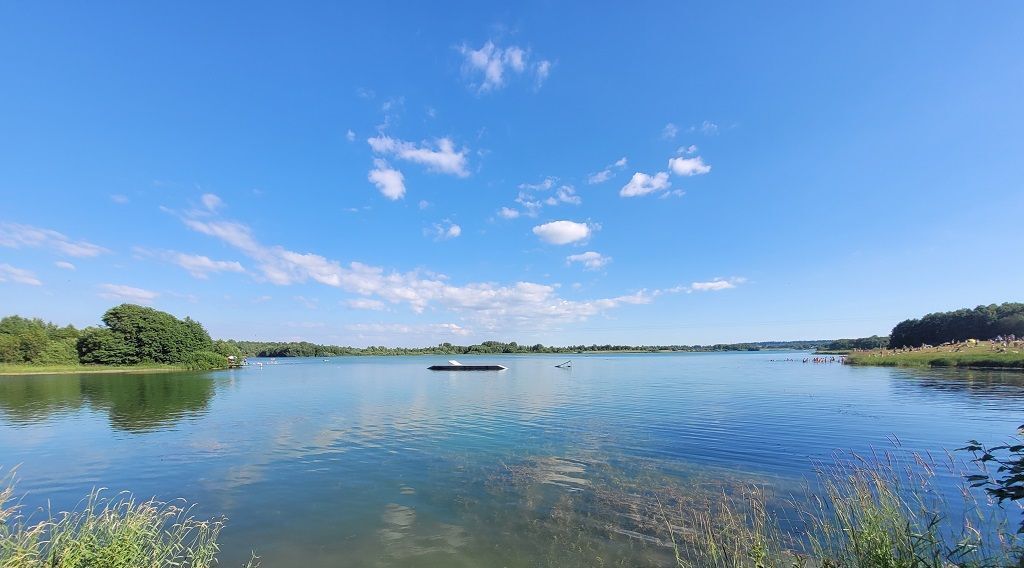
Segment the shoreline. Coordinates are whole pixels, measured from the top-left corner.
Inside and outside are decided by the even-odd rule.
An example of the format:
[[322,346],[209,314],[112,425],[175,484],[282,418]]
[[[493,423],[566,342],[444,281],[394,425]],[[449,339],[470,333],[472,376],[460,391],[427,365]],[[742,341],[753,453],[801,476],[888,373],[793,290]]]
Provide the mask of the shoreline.
[[62,366],[34,368],[30,366],[17,366],[13,369],[8,369],[0,364],[0,377],[11,376],[52,375],[79,374],[109,374],[183,372],[188,370],[181,367],[161,366],[121,367],[97,368],[91,368],[87,366]]

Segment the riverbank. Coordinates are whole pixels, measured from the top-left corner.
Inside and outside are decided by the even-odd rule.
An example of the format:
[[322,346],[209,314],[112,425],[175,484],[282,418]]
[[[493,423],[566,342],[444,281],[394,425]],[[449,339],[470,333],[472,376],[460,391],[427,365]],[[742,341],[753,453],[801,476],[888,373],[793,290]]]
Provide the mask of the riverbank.
[[964,343],[934,347],[918,348],[907,350],[883,350],[855,351],[846,356],[846,364],[857,365],[922,367],[992,368],[1003,369],[1024,369],[1024,351],[1021,347],[1005,346],[997,342],[982,342],[974,344]]
[[0,376],[56,374],[120,373],[153,373],[182,371],[187,370],[184,365],[144,364],[123,366],[109,365],[64,364],[60,365],[14,364],[0,363]]

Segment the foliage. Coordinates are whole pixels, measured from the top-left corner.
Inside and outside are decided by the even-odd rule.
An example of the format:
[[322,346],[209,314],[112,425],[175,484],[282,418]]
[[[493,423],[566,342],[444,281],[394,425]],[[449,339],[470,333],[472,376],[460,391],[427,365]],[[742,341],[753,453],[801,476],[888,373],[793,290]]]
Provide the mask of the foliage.
[[999,336],[1013,335],[1024,338],[1024,303],[1004,303],[999,305],[979,306],[973,309],[962,309],[954,311],[930,313],[919,319],[910,319],[900,322],[893,328],[890,338],[890,348],[917,347],[924,345],[938,345],[949,342],[961,342],[970,339],[988,340]]
[[0,492],[0,566],[8,568],[160,568],[178,566],[193,568],[208,568],[216,565],[217,539],[224,524],[223,520],[199,520],[192,516],[192,507],[182,503],[165,503],[153,500],[141,502],[124,493],[113,499],[104,499],[99,491],[93,491],[82,510],[62,513],[36,524],[29,524],[23,517],[17,517],[15,508],[6,506],[13,493],[10,486]]
[[223,369],[229,365],[226,356],[210,351],[198,351],[186,355],[180,362],[185,369],[195,371]]
[[138,361],[174,364],[183,362],[186,355],[200,351],[212,351],[213,345],[208,334],[200,324],[187,317],[183,320],[179,320],[169,313],[159,311],[152,308],[129,304],[123,304],[107,310],[102,319],[109,330],[123,339],[132,349]]
[[68,341],[75,341],[79,332],[72,326],[60,327],[40,319],[29,319],[14,315],[0,319],[0,363],[33,363],[39,361],[55,362],[64,359],[67,353],[66,346]]
[[[1024,436],[1024,424],[1018,428],[1018,437],[1013,444],[1008,444],[987,448],[976,440],[971,440],[968,446],[960,449],[972,452],[975,457],[975,462],[986,468],[983,474],[969,476],[968,480],[972,482],[972,487],[983,487],[988,494],[1000,503],[1007,501],[1013,502],[1018,501],[1024,502],[1024,441],[1020,437]],[[990,473],[987,467],[994,464],[996,468],[995,474]],[[1024,520],[1022,520],[1019,533],[1024,534]]]
[[140,360],[133,347],[126,342],[122,336],[106,328],[85,328],[77,343],[77,349],[81,363],[88,364],[121,365],[138,364]]
[[840,351],[867,350],[884,348],[889,345],[889,337],[873,335],[874,336],[854,339],[840,339],[830,342],[821,349],[823,351]]

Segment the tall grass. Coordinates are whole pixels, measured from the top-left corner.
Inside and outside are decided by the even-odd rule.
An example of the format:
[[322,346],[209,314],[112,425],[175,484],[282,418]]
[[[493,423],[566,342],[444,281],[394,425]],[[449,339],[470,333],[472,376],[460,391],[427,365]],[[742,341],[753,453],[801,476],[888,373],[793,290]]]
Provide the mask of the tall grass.
[[906,463],[889,453],[869,458],[848,454],[835,465],[818,469],[818,489],[809,501],[787,503],[789,508],[799,511],[801,529],[771,511],[767,494],[755,487],[741,492],[740,496],[724,494],[717,504],[688,518],[664,519],[671,536],[678,567],[751,568],[799,567],[854,568],[875,568],[1024,567],[1024,558],[1020,540],[1008,521],[1005,511],[986,499],[979,501],[966,485],[962,485],[958,502],[947,501],[937,487],[936,467],[960,473],[960,464],[952,459],[942,465],[916,454]]
[[[79,510],[60,513],[38,523],[31,523],[18,515],[18,506],[9,504],[13,496],[13,484],[8,484],[0,493],[0,568],[208,568],[216,565],[217,538],[224,525],[223,520],[199,520],[192,515],[192,507],[182,503],[167,503],[154,500],[139,501],[126,493],[108,499],[98,490],[93,492]],[[248,566],[256,566],[255,559]]]

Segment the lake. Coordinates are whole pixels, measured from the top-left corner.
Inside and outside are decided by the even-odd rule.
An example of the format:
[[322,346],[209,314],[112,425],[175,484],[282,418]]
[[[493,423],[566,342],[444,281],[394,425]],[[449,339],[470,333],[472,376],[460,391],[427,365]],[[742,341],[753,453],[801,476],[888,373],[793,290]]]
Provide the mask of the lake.
[[[818,463],[828,463],[836,450],[932,452],[958,448],[971,438],[992,444],[1006,440],[1024,420],[1024,375],[1007,371],[911,370],[802,363],[803,353],[731,353],[574,355],[572,369],[555,369],[568,355],[461,357],[464,363],[496,362],[509,367],[505,372],[431,372],[425,368],[448,357],[406,357],[254,360],[266,365],[208,373],[54,375],[0,377],[0,464],[5,472],[19,463],[17,488],[27,512],[50,504],[55,511],[75,506],[94,486],[198,503],[197,515],[226,515],[230,521],[222,536],[222,566],[239,566],[254,549],[266,566],[593,566],[671,563],[671,553],[650,523],[650,495],[664,488],[695,499],[721,490],[722,484],[763,484],[782,494],[800,495]],[[955,492],[953,476],[943,481]]]

